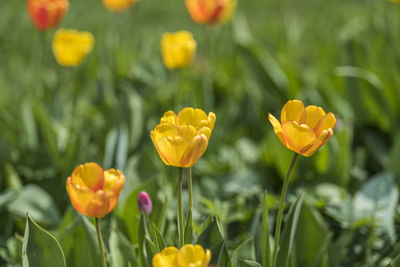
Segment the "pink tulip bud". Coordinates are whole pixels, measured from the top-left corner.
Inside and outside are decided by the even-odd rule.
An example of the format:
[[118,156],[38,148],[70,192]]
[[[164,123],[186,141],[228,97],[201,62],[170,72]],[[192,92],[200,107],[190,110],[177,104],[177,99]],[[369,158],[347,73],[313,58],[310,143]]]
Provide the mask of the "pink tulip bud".
[[151,199],[147,193],[148,192],[142,191],[141,191],[138,196],[137,202],[139,211],[148,215],[151,213],[152,209],[152,204]]

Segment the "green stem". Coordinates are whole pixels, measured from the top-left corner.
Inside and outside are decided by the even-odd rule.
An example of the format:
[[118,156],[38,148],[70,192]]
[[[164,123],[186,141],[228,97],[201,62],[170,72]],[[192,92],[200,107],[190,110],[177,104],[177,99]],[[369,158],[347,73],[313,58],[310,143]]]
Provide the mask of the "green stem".
[[100,227],[100,218],[95,217],[96,225],[97,237],[98,239],[100,251],[102,262],[102,267],[106,267],[106,261],[104,251],[103,242]]
[[179,242],[181,248],[184,244],[184,229],[183,218],[182,199],[182,167],[179,167],[179,171],[178,180],[179,178],[178,185],[178,209],[178,219],[179,237]]
[[189,200],[189,210],[192,211],[193,207],[192,189],[192,171],[190,166],[188,169],[188,184]]
[[280,235],[284,205],[287,190],[289,182],[289,178],[294,165],[298,155],[296,152],[293,156],[288,169],[284,182],[281,195],[278,213],[275,230],[275,236],[274,247],[272,257],[273,266],[276,267],[277,259],[277,255],[279,247],[279,243]]

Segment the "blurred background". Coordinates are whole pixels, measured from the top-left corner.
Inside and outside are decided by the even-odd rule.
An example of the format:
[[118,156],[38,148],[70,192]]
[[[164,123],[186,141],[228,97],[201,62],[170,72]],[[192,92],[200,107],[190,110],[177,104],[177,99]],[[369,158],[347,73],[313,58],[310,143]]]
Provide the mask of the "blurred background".
[[[239,1],[232,20],[221,26],[200,26],[192,21],[182,1],[142,0],[123,13],[111,13],[99,1],[70,1],[70,8],[58,27],[90,31],[96,40],[93,50],[79,66],[71,68],[58,65],[52,53],[51,43],[55,30],[38,32],[28,18],[25,1],[2,0],[0,4],[0,215],[0,266],[20,266],[22,238],[27,210],[33,219],[62,239],[72,213],[65,187],[66,179],[77,165],[93,161],[105,167],[121,168],[127,179],[114,216],[124,221],[126,229],[121,230],[132,244],[138,243],[133,234],[137,223],[136,195],[142,188],[150,192],[156,210],[162,210],[157,220],[161,222],[164,234],[174,241],[177,170],[162,163],[148,135],[167,110],[178,111],[187,105],[216,113],[217,119],[207,151],[193,169],[195,207],[193,217],[199,226],[210,214],[218,218],[223,236],[229,240],[228,248],[233,249],[250,237],[257,235],[261,218],[260,204],[264,191],[268,192],[271,228],[277,209],[282,182],[292,155],[278,140],[267,118],[269,112],[279,118],[282,106],[290,99],[301,99],[306,105],[314,104],[334,113],[338,121],[331,140],[310,158],[301,157],[296,164],[288,194],[288,203],[304,192],[306,203],[302,210],[296,242],[294,266],[382,266],[399,253],[399,226],[398,185],[400,181],[400,46],[400,5],[384,0],[341,0],[331,1],[309,0],[287,0]],[[197,55],[191,66],[180,71],[169,71],[163,64],[160,52],[161,33],[190,30],[197,42]],[[241,253],[259,258],[259,252],[244,248]]]

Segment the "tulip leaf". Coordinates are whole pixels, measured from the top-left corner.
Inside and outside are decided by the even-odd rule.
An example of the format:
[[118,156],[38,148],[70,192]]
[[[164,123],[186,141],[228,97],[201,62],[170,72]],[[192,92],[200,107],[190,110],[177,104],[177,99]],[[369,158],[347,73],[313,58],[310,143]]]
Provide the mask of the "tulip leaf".
[[365,220],[376,223],[389,237],[393,243],[395,240],[394,220],[395,210],[398,199],[399,192],[394,180],[393,174],[389,172],[384,172],[378,174],[373,177],[362,187],[360,191],[356,193],[353,199],[353,209],[354,223],[356,224],[365,221]]
[[294,240],[296,232],[302,206],[304,195],[301,195],[296,201],[290,208],[289,212],[286,217],[285,223],[282,234],[280,240],[276,266],[284,267],[288,266],[289,258],[291,254],[294,243]]
[[262,206],[263,207],[262,212],[263,216],[262,221],[262,226],[261,247],[262,249],[261,254],[262,262],[263,266],[268,267],[272,266],[271,259],[271,254],[270,241],[268,224],[269,214],[268,204],[267,193],[265,193],[263,197],[263,201]]
[[76,267],[80,266],[89,267],[96,267],[101,266],[99,247],[97,237],[95,226],[91,223],[87,217],[82,215],[75,212],[76,216],[72,224],[67,227],[59,232],[59,237],[60,243],[65,253],[67,262],[67,266],[72,266]]
[[158,252],[159,252],[163,249],[166,248],[166,243],[160,231],[157,226],[153,223],[152,226],[154,234],[158,248]]
[[254,242],[254,238],[251,237],[242,242],[234,251],[232,255],[231,259],[234,265],[235,266],[239,266],[239,261],[238,263],[239,258],[255,258]]
[[231,264],[230,256],[227,250],[226,245],[227,241],[226,240],[222,242],[222,245],[220,250],[218,256],[217,266],[226,267],[232,267],[232,262]]
[[239,264],[239,267],[261,267],[261,266],[258,262],[247,260],[240,259],[238,260]]
[[184,237],[184,243],[187,244],[191,244],[192,242],[192,212],[193,211],[189,210],[188,217],[186,223]]
[[60,219],[60,216],[57,208],[53,200],[49,194],[39,186],[31,184],[27,184],[29,185],[24,186],[22,190],[18,192],[14,199],[10,202],[7,205],[8,210],[13,214],[21,217],[26,216],[26,213],[29,212],[31,218],[39,223],[47,225],[54,225],[58,223]]
[[109,243],[111,258],[111,267],[128,266],[137,266],[137,263],[133,254],[133,248],[128,239],[122,234],[118,228],[112,226],[112,230],[110,236]]
[[27,215],[25,232],[24,237],[22,252],[23,266],[30,267],[52,266],[53,267],[65,267],[66,265],[64,254],[60,245],[58,241],[53,236],[38,225]]
[[218,244],[224,240],[224,239],[221,233],[218,223],[216,219],[214,219],[200,235],[197,241],[197,244],[201,245],[205,248],[209,248],[214,246]]

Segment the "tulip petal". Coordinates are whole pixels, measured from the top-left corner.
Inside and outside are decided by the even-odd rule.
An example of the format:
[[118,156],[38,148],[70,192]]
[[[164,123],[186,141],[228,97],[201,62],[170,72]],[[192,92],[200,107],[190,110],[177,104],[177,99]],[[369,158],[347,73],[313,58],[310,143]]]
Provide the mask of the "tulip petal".
[[167,113],[166,111],[160,121],[162,123],[167,122],[171,124],[171,125],[175,125],[176,121],[176,116],[175,112],[171,111],[167,111]]
[[176,254],[178,253],[178,249],[174,247],[166,247],[168,248],[164,248],[160,253],[158,253],[153,257],[152,262],[153,267],[176,267]]
[[314,130],[316,134],[316,136],[319,136],[324,130],[333,129],[336,123],[336,119],[333,113],[330,112],[324,116],[319,122],[316,126]]
[[318,137],[317,139],[316,139],[309,145],[305,148],[304,147],[300,153],[300,154],[307,157],[312,155],[323,145],[328,141],[333,134],[333,131],[330,127],[328,130],[324,130]]
[[210,252],[205,252],[202,246],[198,245],[194,245],[188,244],[180,248],[180,249],[176,255],[176,261],[178,266],[196,266],[203,267],[208,265],[209,261]]
[[286,147],[298,153],[300,153],[302,149],[308,145],[316,139],[315,133],[314,133],[313,129],[308,126],[304,124],[299,124],[295,121],[287,121],[282,124],[282,130],[286,143]]
[[168,161],[170,165],[177,167],[185,167],[180,164],[183,153],[184,153],[188,146],[188,142],[184,139],[178,136],[173,138],[168,136],[163,136],[165,137],[160,138],[157,143],[161,153],[163,154]]
[[96,191],[102,189],[104,184],[104,173],[102,167],[96,163],[92,162],[83,165],[79,165],[79,166],[75,168],[71,176],[71,183],[74,185],[79,185],[83,187],[87,187],[91,189],[92,191]]
[[295,121],[299,124],[303,124],[305,122],[306,114],[304,105],[302,101],[298,100],[289,100],[285,105],[282,110],[281,113],[281,122],[282,124],[287,121]]
[[115,194],[119,196],[125,181],[125,177],[124,176],[120,170],[116,170],[112,168],[104,171],[105,182],[103,188],[104,191],[110,190],[114,192]]
[[198,133],[200,134],[204,134],[207,138],[209,140],[211,136],[212,130],[210,128],[206,127],[202,127],[199,131]]
[[165,156],[161,151],[158,146],[158,143],[156,138],[155,135],[154,131],[151,131],[150,136],[154,146],[156,149],[162,161],[168,166],[170,166],[171,165],[168,160]]
[[72,184],[71,177],[69,177],[66,182],[66,189],[70,199],[71,203],[76,210],[81,213],[88,216],[92,216],[91,215],[87,213],[87,207],[89,204],[94,194],[95,193],[88,188],[77,184],[76,185]]
[[194,126],[198,131],[199,129],[199,123],[203,120],[204,120],[208,121],[208,117],[206,113],[202,110],[200,109],[196,109],[188,107],[186,107],[178,113],[177,118],[177,125],[190,125]]
[[181,125],[183,126],[178,126],[178,131],[181,137],[185,139],[187,142],[191,142],[191,140],[195,137],[197,132],[196,128],[190,125]]
[[314,105],[310,105],[305,108],[306,114],[306,119],[305,124],[309,126],[314,129],[315,127],[318,123],[326,114],[322,108]]
[[182,167],[192,167],[200,158],[204,153],[205,152],[208,145],[208,141],[207,137],[203,134],[202,135],[196,136],[191,142],[185,151],[181,158],[180,165]]
[[[87,214],[90,216],[100,218],[104,217],[107,213],[113,209],[110,209],[111,195],[114,195],[110,192],[107,193],[101,189],[94,194],[89,203],[86,209]],[[113,200],[114,208],[115,206],[117,201]]]
[[178,128],[174,125],[167,122],[163,122],[163,123],[157,125],[153,131],[153,134],[155,138],[155,140],[159,140],[161,137],[166,136],[174,137],[179,135],[179,133]]
[[273,115],[269,113],[268,117],[270,122],[272,125],[274,129],[274,131],[277,136],[283,145],[284,144],[286,147],[286,142],[283,135],[282,130],[281,124]]
[[209,124],[208,127],[209,127],[211,131],[213,131],[215,122],[216,120],[216,116],[213,112],[209,112],[208,116],[208,120]]

